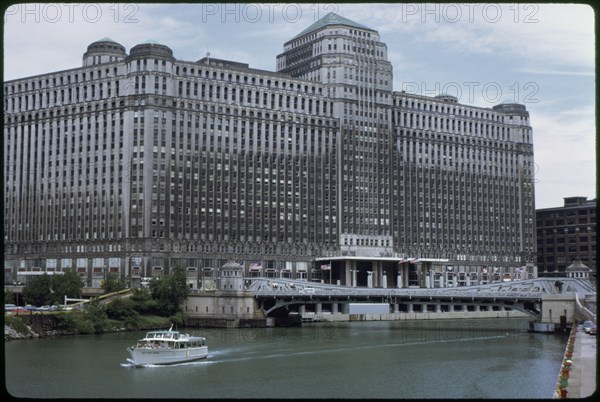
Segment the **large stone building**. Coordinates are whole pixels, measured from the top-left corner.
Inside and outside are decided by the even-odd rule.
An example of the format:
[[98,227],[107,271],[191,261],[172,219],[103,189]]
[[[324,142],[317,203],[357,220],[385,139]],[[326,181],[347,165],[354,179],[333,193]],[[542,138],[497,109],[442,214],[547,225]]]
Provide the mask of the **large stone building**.
[[207,58],[196,61],[177,60],[169,47],[152,41],[127,49],[108,38],[92,43],[83,55],[83,67],[4,82],[5,280],[23,280],[29,274],[77,270],[89,286],[96,287],[108,273],[124,275],[135,284],[140,278],[163,275],[178,262],[187,268],[192,287],[231,258],[241,263],[247,275],[284,276],[352,285],[423,286],[460,286],[518,277],[536,277],[534,231],[533,145],[528,113],[523,105],[506,103],[487,108],[464,105],[448,94],[430,97],[392,91],[392,67],[387,58],[387,48],[375,30],[330,13],[284,44],[284,52],[277,56],[277,72],[254,69],[243,63]]
[[562,277],[566,276],[567,268],[575,262],[582,263],[593,271],[591,277],[595,281],[596,273],[597,252],[596,245],[596,199],[590,200],[585,197],[576,197],[564,197],[564,206],[536,210],[537,240],[537,264],[540,276],[549,277],[557,276]]

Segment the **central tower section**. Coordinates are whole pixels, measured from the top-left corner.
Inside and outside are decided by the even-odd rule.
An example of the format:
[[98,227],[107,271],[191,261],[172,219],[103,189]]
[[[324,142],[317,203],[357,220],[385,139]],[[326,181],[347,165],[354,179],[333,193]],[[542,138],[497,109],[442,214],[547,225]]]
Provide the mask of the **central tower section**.
[[381,41],[377,31],[333,13],[329,13],[284,44],[284,52],[277,56],[277,70],[299,78],[321,82],[329,86],[327,95],[331,101],[334,116],[339,119],[341,128],[338,139],[339,197],[337,201],[338,210],[339,242],[342,254],[361,256],[381,256],[390,254],[393,250],[391,211],[395,195],[389,192],[396,187],[390,165],[392,142],[391,114],[393,73],[391,64],[387,59],[387,46]]

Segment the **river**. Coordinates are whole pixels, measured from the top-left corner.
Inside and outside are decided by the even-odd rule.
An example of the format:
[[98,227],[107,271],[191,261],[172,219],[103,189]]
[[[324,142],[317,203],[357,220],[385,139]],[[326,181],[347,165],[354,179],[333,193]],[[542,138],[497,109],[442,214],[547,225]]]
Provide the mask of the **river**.
[[402,321],[383,321],[306,324],[300,328],[220,329],[188,329],[187,333],[206,336],[209,347],[209,357],[202,361],[177,365],[134,368],[128,364],[126,348],[143,336],[144,332],[115,333],[98,336],[75,336],[5,342],[6,390],[16,398],[195,398],[346,398],[485,398],[551,398],[553,393],[566,342],[567,336],[527,333],[527,319],[489,319],[484,320]]

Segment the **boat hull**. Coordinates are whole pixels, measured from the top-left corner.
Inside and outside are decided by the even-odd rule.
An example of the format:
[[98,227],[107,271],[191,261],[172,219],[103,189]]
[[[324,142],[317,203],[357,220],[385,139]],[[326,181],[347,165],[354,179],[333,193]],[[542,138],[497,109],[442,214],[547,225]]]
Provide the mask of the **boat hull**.
[[131,357],[128,361],[136,366],[151,365],[165,365],[188,362],[202,359],[208,356],[208,346],[203,346],[201,347],[182,349],[159,349],[137,348],[128,348]]

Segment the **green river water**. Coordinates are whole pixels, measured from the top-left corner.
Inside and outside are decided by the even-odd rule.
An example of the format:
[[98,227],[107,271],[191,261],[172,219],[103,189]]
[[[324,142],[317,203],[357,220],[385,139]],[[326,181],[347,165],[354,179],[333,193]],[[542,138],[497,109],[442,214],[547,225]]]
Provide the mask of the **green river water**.
[[5,387],[10,395],[21,398],[146,398],[174,399],[245,398],[360,398],[400,398],[404,399],[441,398],[552,398],[567,336],[527,333],[527,319],[488,319],[484,320],[403,321],[384,321],[306,324],[300,328],[208,329],[189,328],[181,331],[206,336],[210,357],[201,361],[176,365],[133,368],[127,362],[126,348],[143,336],[144,332],[117,333],[98,336],[75,336],[5,342]]

